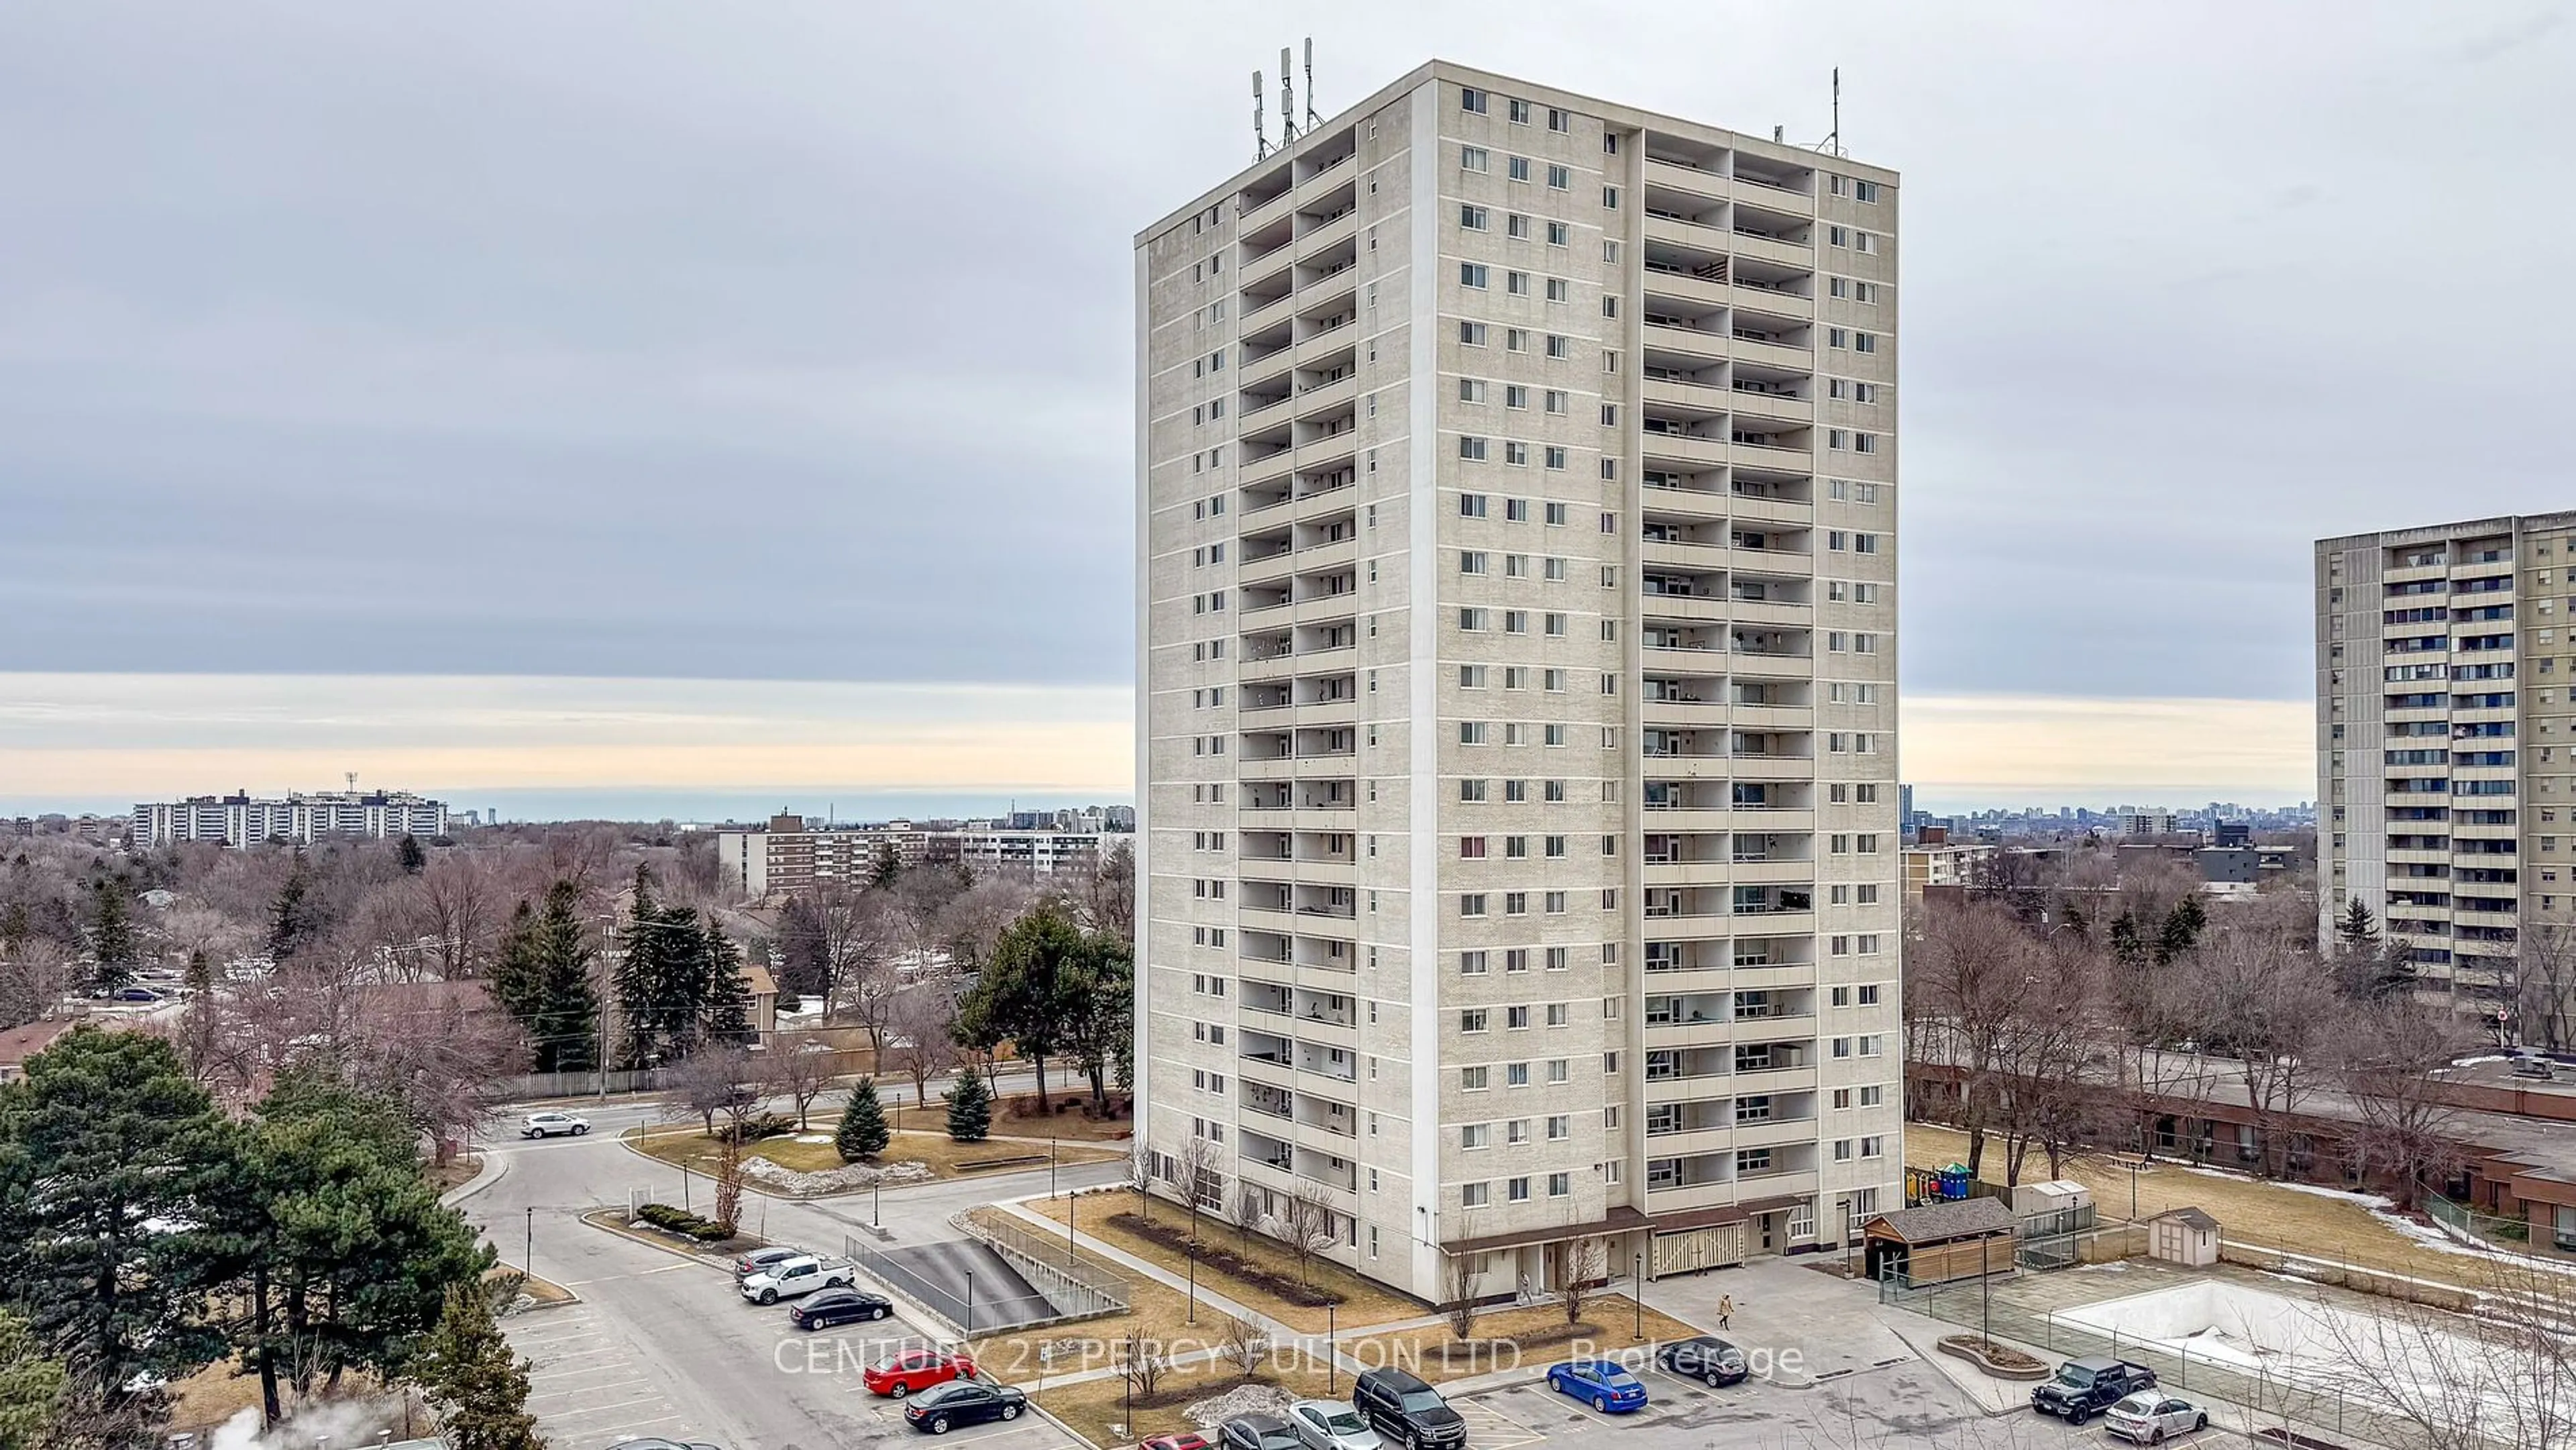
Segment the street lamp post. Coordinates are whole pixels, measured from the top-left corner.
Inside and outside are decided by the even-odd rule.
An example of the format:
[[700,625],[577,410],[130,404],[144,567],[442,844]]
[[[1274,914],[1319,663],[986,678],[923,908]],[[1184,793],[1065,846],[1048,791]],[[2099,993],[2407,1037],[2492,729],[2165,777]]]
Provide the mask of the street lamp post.
[[973,1273],[971,1269],[965,1271],[965,1318],[964,1331],[967,1337],[971,1340],[973,1327],[972,1323],[974,1298],[973,1289]]
[[1195,1288],[1196,1241],[1193,1237],[1188,1244],[1188,1307],[1185,1322],[1194,1326],[1196,1305]]
[[1635,1255],[1635,1266],[1632,1281],[1632,1302],[1635,1312],[1634,1319],[1633,1340],[1641,1342],[1644,1338],[1643,1329],[1643,1296],[1645,1279],[1644,1254],[1640,1252]]
[[1336,1324],[1336,1305],[1328,1303],[1327,1355],[1328,1395],[1336,1393],[1337,1351],[1335,1342]]
[[527,1207],[526,1215],[525,1246],[523,1252],[522,1270],[525,1275],[533,1278],[533,1225],[534,1205]]

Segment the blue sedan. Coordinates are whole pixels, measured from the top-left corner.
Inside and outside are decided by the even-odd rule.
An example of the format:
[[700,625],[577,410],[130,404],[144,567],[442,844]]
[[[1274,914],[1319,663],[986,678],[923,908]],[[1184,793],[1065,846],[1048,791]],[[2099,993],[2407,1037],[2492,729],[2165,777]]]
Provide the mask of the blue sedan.
[[1604,1360],[1574,1360],[1551,1367],[1547,1375],[1550,1389],[1589,1404],[1595,1411],[1603,1413],[1628,1413],[1645,1407],[1648,1399],[1645,1387],[1633,1374],[1615,1362]]

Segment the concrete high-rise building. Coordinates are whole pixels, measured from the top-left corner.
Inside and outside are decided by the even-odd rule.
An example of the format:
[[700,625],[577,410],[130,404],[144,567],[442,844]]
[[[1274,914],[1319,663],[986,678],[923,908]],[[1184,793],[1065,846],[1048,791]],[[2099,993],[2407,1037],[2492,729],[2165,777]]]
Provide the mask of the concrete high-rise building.
[[388,839],[408,835],[424,839],[445,833],[449,815],[446,803],[403,792],[349,790],[262,798],[240,791],[228,796],[201,796],[166,802],[138,803],[132,813],[132,841],[137,850],[190,841],[220,842],[237,848],[274,840],[308,845],[329,837]]
[[1142,1136],[1174,1174],[1231,1215],[1247,1191],[1273,1215],[1302,1195],[1328,1218],[1331,1257],[1427,1300],[1551,1287],[1567,1273],[1683,1268],[1845,1243],[1866,1214],[1898,1206],[1901,1074],[1896,713],[1896,176],[1837,156],[1434,62],[1301,135],[1139,234],[1137,443]]
[[2422,987],[2480,1011],[2513,1004],[2517,957],[2538,940],[2559,938],[2576,919],[2576,761],[2576,641],[2568,638],[2576,512],[2554,512],[2323,539],[2316,545],[2316,650],[2322,933],[2328,937],[2351,901],[2363,902],[2415,965]]

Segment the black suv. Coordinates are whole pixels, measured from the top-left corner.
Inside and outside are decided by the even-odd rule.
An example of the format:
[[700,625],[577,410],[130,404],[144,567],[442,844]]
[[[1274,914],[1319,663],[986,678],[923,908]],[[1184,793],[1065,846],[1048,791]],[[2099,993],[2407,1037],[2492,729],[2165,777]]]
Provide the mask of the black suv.
[[1466,1443],[1466,1422],[1427,1382],[1408,1372],[1392,1368],[1365,1370],[1354,1380],[1353,1405],[1380,1434],[1412,1450],[1451,1450]]
[[1657,1367],[1677,1376],[1698,1379],[1712,1387],[1741,1383],[1748,1375],[1747,1359],[1736,1347],[1721,1338],[1701,1336],[1667,1344],[1656,1354]]
[[2053,1378],[2032,1390],[2031,1400],[2035,1411],[2064,1417],[2070,1425],[2078,1425],[2132,1393],[2157,1387],[2157,1373],[2148,1366],[2094,1355],[2063,1362]]

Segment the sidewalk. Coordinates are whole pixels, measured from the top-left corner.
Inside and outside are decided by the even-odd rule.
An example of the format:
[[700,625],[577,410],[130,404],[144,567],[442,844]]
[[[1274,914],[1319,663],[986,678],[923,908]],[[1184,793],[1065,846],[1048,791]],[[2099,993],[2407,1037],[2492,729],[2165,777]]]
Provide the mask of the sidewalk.
[[[1857,1371],[1884,1367],[1916,1357],[1916,1352],[1878,1318],[1875,1290],[1865,1283],[1840,1279],[1810,1267],[1811,1259],[1782,1257],[1654,1280],[1646,1288],[1647,1305],[1734,1343],[1751,1358],[1767,1358],[1774,1366],[1768,1382],[1789,1388],[1805,1388]],[[1719,1327],[1719,1305],[1731,1297],[1733,1313],[1726,1327]]]

